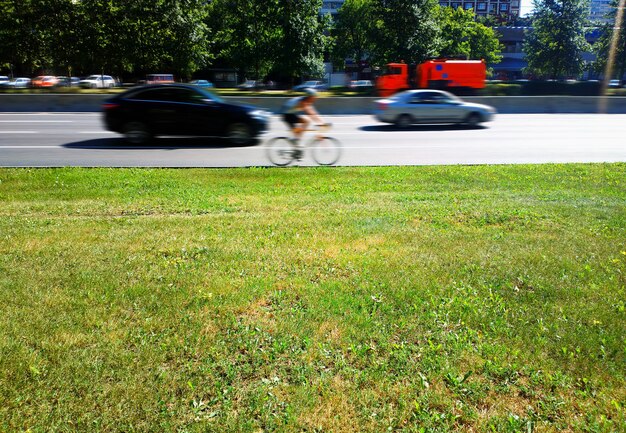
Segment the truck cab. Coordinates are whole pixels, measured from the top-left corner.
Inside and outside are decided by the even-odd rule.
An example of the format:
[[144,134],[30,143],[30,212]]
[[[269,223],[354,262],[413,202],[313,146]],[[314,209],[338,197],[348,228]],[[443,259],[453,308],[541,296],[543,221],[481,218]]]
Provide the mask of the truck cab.
[[408,66],[406,63],[388,63],[385,67],[381,76],[379,76],[376,82],[376,88],[380,95],[384,97],[389,96],[397,92],[409,89]]

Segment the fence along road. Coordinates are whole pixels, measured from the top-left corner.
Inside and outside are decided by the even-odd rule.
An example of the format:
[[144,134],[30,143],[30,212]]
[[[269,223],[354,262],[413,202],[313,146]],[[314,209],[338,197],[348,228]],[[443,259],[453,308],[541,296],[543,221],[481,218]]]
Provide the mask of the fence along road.
[[[483,97],[463,97],[464,100],[493,106],[502,114],[517,113],[535,114],[548,113],[597,113],[603,101],[606,101],[607,112],[613,114],[626,114],[626,97],[555,96],[487,96]],[[0,94],[0,112],[99,112],[103,101],[112,95],[100,94]],[[370,114],[373,108],[375,100],[381,98],[367,97],[333,97],[329,98],[319,98],[316,105],[320,113],[330,115]],[[229,101],[255,105],[276,112],[282,105],[287,97],[225,97]]]

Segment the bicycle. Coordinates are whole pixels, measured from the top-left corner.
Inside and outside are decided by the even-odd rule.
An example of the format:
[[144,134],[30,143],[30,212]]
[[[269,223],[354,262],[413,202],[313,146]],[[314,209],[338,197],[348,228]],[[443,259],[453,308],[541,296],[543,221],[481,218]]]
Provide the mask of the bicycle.
[[322,134],[331,128],[331,124],[320,125],[316,128],[308,129],[305,131],[313,131],[318,133],[306,142],[303,146],[298,145],[293,139],[286,136],[275,137],[269,140],[266,145],[268,157],[273,164],[277,166],[286,166],[297,160],[300,161],[304,155],[304,149],[309,148],[315,162],[320,165],[333,165],[338,161],[341,155],[341,144],[337,139]]

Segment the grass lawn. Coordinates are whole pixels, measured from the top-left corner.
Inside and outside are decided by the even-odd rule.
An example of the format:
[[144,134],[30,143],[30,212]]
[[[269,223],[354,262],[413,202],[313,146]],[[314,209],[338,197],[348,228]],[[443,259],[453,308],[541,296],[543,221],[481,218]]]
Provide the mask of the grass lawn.
[[576,165],[194,170],[93,169],[0,169],[0,431],[59,432],[468,432],[623,432],[626,424],[626,164]]

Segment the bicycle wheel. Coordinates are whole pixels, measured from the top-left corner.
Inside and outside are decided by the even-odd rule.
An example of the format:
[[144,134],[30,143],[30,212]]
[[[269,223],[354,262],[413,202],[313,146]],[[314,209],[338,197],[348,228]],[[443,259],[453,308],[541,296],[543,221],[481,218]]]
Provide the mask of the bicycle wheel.
[[321,137],[319,138],[315,138],[310,141],[308,145],[311,150],[313,158],[319,165],[333,165],[338,161],[341,155],[341,144],[337,139],[330,137]]
[[269,140],[266,145],[267,156],[273,165],[280,166],[286,166],[293,162],[295,158],[295,151],[294,146],[287,137],[276,137]]

